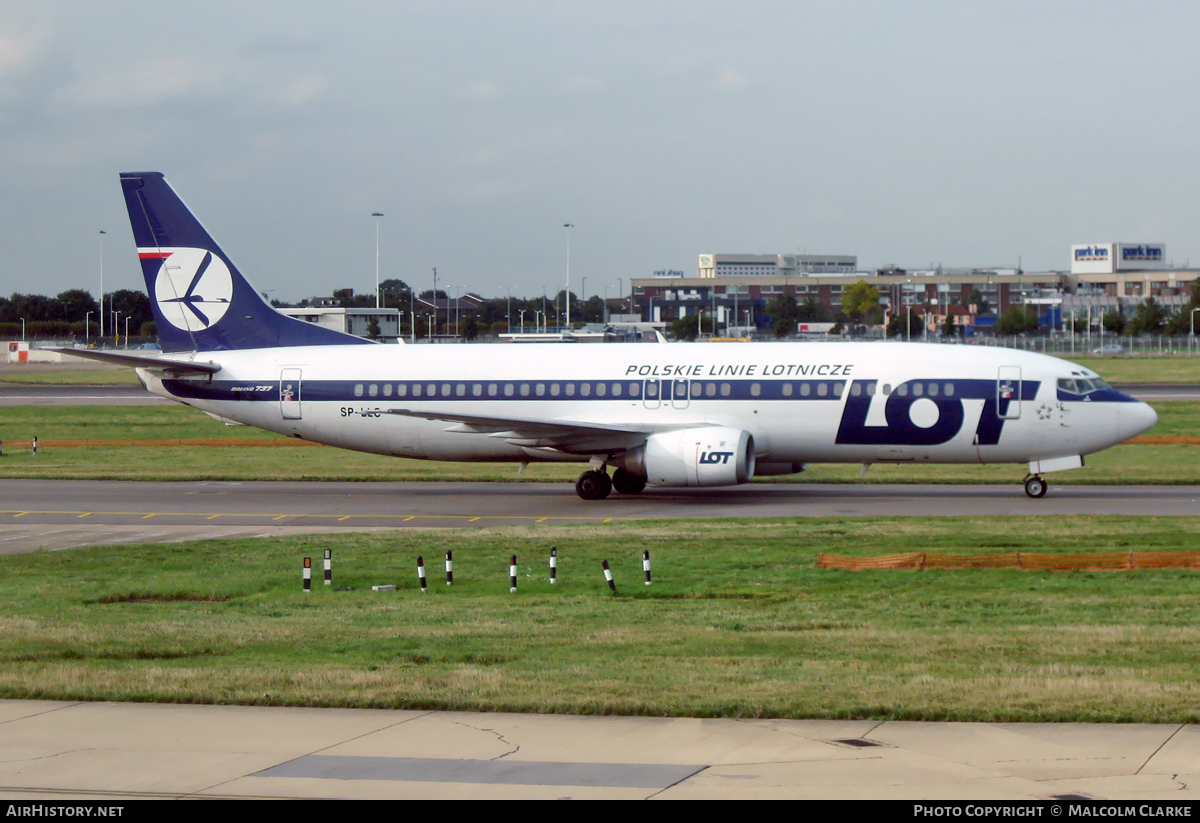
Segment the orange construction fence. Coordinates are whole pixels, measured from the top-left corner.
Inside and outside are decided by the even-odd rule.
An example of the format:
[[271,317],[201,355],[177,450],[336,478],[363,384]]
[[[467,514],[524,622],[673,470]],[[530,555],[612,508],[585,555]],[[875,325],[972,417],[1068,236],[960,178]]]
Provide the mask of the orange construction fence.
[[861,558],[849,557],[820,553],[817,562],[817,567],[849,570],[886,569],[984,569],[1011,568],[1029,570],[1058,571],[1082,570],[1095,571],[1124,571],[1128,570],[1182,568],[1200,569],[1200,551],[1175,551],[1149,552],[1129,551],[1116,553],[1060,554],[1017,552],[971,555],[955,555],[930,552],[917,552]]

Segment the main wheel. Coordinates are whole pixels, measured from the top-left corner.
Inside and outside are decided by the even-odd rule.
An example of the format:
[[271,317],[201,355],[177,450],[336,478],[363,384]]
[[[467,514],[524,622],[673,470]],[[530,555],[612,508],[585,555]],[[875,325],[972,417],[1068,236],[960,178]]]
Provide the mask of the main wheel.
[[613,488],[618,492],[622,494],[637,494],[644,490],[647,483],[647,478],[633,474],[622,468],[617,468],[612,477]]
[[1025,493],[1031,498],[1041,498],[1045,496],[1049,485],[1041,477],[1031,477],[1025,483]]
[[585,500],[598,500],[607,497],[612,488],[612,482],[606,473],[590,470],[580,475],[576,483],[576,490],[579,497]]

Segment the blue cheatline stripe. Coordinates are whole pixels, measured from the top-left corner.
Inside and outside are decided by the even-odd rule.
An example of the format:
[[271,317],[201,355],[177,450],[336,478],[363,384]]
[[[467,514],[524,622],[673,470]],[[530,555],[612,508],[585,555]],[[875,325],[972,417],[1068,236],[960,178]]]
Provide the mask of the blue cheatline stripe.
[[[996,380],[962,379],[946,380],[920,379],[893,385],[877,380],[828,380],[563,381],[547,380],[504,381],[454,380],[393,381],[301,380],[299,386],[303,402],[364,402],[539,401],[669,401],[687,399],[691,401],[753,400],[768,401],[840,401],[843,396],[866,399],[886,388],[889,396],[913,399],[928,397],[935,400],[996,399]],[[177,397],[224,401],[279,401],[281,388],[280,381],[237,381],[166,379],[163,386]],[[1033,400],[1041,383],[1027,380],[1021,383],[1021,400]],[[287,380],[282,385],[290,392],[296,391]],[[1120,392],[1103,392],[1121,396]]]

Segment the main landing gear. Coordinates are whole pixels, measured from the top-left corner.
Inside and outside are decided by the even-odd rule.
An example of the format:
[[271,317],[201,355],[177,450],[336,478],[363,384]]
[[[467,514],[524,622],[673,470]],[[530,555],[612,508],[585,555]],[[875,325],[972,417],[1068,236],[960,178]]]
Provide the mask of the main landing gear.
[[621,494],[635,494],[641,492],[646,486],[646,478],[635,475],[622,468],[617,468],[611,479],[602,468],[598,470],[590,470],[581,474],[576,483],[576,490],[579,497],[585,500],[598,500],[606,498],[614,488]]
[[1024,485],[1025,493],[1031,498],[1041,498],[1045,496],[1049,485],[1040,476],[1034,475],[1026,478]]

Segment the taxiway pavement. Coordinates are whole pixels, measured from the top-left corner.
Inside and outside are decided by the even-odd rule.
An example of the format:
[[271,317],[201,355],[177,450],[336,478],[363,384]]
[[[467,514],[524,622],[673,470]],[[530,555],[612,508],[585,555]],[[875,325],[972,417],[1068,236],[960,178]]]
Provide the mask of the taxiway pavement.
[[1079,514],[1132,514],[1194,516],[1200,513],[1200,486],[1054,486],[1040,501],[1027,498],[1020,485],[760,484],[714,489],[650,489],[635,497],[614,494],[604,501],[580,501],[570,483],[424,482],[227,482],[75,481],[0,479],[0,554],[116,543],[175,541],[233,536],[268,535],[314,531],[623,522],[647,519],[906,516],[1057,516]]
[[1194,725],[969,723],[601,717],[524,714],[101,703],[0,700],[0,798],[27,799],[110,801],[145,798],[326,798],[699,799],[840,798],[1046,800],[1088,798],[1193,803],[1200,798],[1200,728]]

